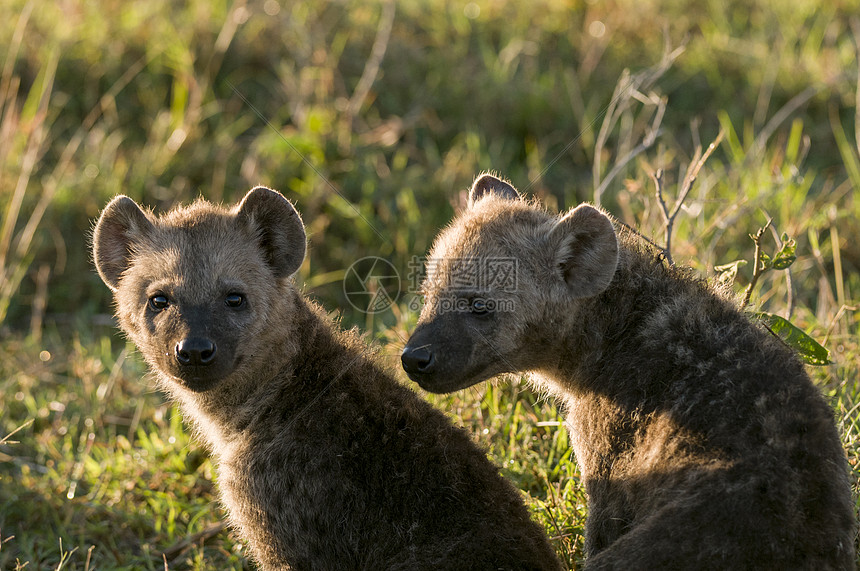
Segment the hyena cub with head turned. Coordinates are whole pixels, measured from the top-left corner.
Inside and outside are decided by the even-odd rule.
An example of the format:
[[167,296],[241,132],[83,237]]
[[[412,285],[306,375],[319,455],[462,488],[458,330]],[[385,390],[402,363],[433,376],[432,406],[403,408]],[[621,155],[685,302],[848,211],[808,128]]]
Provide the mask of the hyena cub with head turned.
[[[630,233],[618,230],[600,210],[584,204],[559,217],[520,197],[513,186],[486,174],[474,182],[467,210],[439,235],[430,254],[424,287],[425,305],[416,328],[401,357],[408,375],[428,391],[449,393],[502,373],[528,370],[535,385],[556,395],[566,408],[567,423],[589,501],[585,548],[587,569],[853,569],[855,522],[846,461],[831,411],[791,350],[767,331],[751,322],[736,305],[684,271],[668,266]],[[490,272],[493,263],[513,265],[516,285],[462,278]]]
[[140,209],[130,198],[119,196],[107,205],[94,231],[94,259],[100,275],[114,293],[118,322],[155,372],[160,386],[176,401],[216,459],[222,498],[232,521],[264,569],[328,570],[503,569],[555,570],[561,567],[541,528],[532,521],[519,495],[464,431],[377,366],[356,334],[339,330],[319,307],[301,296],[290,279],[305,258],[306,239],[303,223],[293,206],[277,192],[258,186],[231,210],[200,201],[158,217]]

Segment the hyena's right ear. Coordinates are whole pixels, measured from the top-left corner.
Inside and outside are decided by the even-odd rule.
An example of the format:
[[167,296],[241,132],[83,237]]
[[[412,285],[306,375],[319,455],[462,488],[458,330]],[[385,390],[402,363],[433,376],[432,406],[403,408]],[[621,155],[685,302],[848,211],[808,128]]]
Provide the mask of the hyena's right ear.
[[269,264],[273,270],[276,278],[285,278],[294,274],[302,264],[306,251],[306,235],[303,223],[299,214],[290,202],[281,193],[259,185],[248,192],[237,208],[236,215],[238,220],[247,225],[257,236]]
[[522,197],[513,186],[506,182],[488,173],[479,176],[474,182],[469,193],[468,206],[471,208],[477,201],[486,196],[491,195],[510,200],[518,200]]
[[104,209],[95,227],[93,235],[93,259],[99,275],[108,287],[113,291],[117,289],[119,280],[122,274],[128,267],[134,242],[142,237],[154,228],[150,219],[131,198],[119,194]]
[[555,253],[555,274],[564,281],[570,293],[576,298],[595,296],[604,291],[613,279],[618,263],[618,243],[613,225],[606,215],[596,208],[583,203],[563,216],[549,232],[549,242]]

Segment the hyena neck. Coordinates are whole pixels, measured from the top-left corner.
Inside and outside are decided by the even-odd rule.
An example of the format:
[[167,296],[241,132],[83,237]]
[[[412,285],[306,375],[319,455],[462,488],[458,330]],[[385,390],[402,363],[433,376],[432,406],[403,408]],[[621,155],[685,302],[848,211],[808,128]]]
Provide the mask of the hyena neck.
[[167,379],[162,382],[163,387],[181,406],[184,418],[192,424],[198,435],[215,452],[240,435],[251,417],[275,395],[285,371],[289,371],[295,361],[301,358],[301,353],[306,343],[312,343],[316,328],[307,302],[290,285],[281,292],[280,303],[270,310],[269,325],[262,333],[258,352],[262,356],[244,355],[242,366],[233,374],[206,392],[193,392]]
[[661,347],[660,332],[649,325],[670,304],[681,307],[694,303],[694,296],[699,287],[692,282],[680,278],[658,258],[636,249],[621,252],[617,273],[609,287],[601,295],[573,302],[551,348],[531,377],[531,383],[552,394],[563,404],[573,446],[584,477],[588,480],[611,468],[614,455],[630,446],[636,433],[642,432],[661,402],[670,397],[662,383],[668,377],[653,363],[662,359],[662,367],[670,366],[654,347]]
[[579,395],[589,398],[596,393],[622,405],[629,404],[630,409],[638,409],[648,400],[659,400],[661,393],[655,370],[645,363],[660,361],[655,354],[655,347],[661,347],[661,337],[667,333],[665,329],[653,326],[664,315],[673,312],[679,315],[702,310],[703,299],[716,300],[700,280],[692,277],[687,271],[669,267],[660,256],[628,241],[622,243],[616,275],[607,289],[598,296],[573,301],[555,342],[543,361],[537,375],[549,389],[564,396]]
[[[249,427],[269,411],[298,407],[316,397],[326,385],[326,369],[343,370],[352,353],[339,338],[324,310],[291,289],[291,294],[285,294],[286,311],[271,322],[279,324],[271,328],[274,332],[266,342],[266,359],[255,363],[205,393],[195,393],[180,389],[171,391],[182,407],[184,417],[191,422],[200,438],[207,443],[216,455],[229,454],[232,445],[241,443]],[[313,379],[317,384],[307,383],[306,379]]]

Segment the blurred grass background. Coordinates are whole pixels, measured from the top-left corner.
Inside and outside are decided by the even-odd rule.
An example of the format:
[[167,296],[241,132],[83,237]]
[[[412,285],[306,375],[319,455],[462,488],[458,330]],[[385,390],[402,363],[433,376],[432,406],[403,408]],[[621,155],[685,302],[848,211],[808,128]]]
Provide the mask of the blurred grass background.
[[[366,255],[389,259],[407,283],[413,257],[425,254],[437,232],[465,202],[465,192],[476,173],[493,168],[555,210],[594,200],[660,244],[664,226],[651,175],[660,168],[670,207],[688,169],[721,131],[725,137],[701,170],[674,224],[672,253],[676,261],[714,277],[714,267],[753,257],[749,235],[773,218],[772,252],[784,232],[798,241],[798,260],[789,271],[767,273],[753,295],[755,306],[784,316],[830,348],[833,364],[809,370],[835,409],[856,481],[860,469],[860,312],[860,249],[858,69],[860,1],[785,1],[597,0],[360,2],[159,0],[5,0],[0,7],[0,489],[0,567],[8,569],[249,569],[241,545],[221,526],[212,463],[184,431],[178,413],[154,392],[138,357],[113,328],[109,293],[90,266],[87,235],[102,206],[118,192],[159,210],[199,197],[232,203],[257,183],[277,188],[295,202],[309,229],[310,251],[298,278],[306,292],[380,343],[382,356],[399,376],[398,354],[416,318],[406,290],[390,310],[372,315],[354,310],[343,293],[342,280],[350,264]],[[580,565],[585,501],[556,408],[514,381],[432,399],[487,446],[492,457],[524,492],[571,570]],[[749,264],[736,277],[739,292],[750,280]]]

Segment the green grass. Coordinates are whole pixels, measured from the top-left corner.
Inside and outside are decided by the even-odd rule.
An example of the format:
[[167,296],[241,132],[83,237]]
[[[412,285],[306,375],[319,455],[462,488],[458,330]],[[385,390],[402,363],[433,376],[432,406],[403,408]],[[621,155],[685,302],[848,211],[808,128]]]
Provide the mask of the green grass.
[[[762,246],[772,255],[783,232],[797,240],[797,260],[788,271],[769,271],[756,283],[753,308],[781,315],[829,348],[833,364],[809,370],[834,408],[858,491],[860,472],[860,213],[857,97],[860,3],[760,0],[744,3],[622,0],[571,5],[565,2],[501,3],[430,0],[397,3],[389,35],[382,7],[353,0],[338,3],[114,0],[53,2],[10,0],[0,4],[0,497],[0,569],[222,569],[251,567],[234,535],[223,529],[212,462],[185,431],[177,412],[154,391],[134,350],[119,337],[109,321],[110,295],[89,265],[87,234],[102,205],[119,191],[159,210],[199,196],[232,202],[258,182],[279,189],[295,202],[307,223],[312,248],[298,278],[308,293],[369,334],[395,372],[398,354],[416,319],[406,290],[391,311],[371,316],[352,310],[340,283],[349,264],[369,254],[386,258],[406,277],[412,257],[425,254],[437,232],[464,202],[464,192],[477,172],[494,168],[555,210],[596,199],[621,219],[663,245],[665,227],[651,174],[663,168],[663,193],[670,208],[684,187],[685,172],[722,129],[725,138],[702,167],[673,223],[672,257],[714,278],[714,267],[753,257],[752,235],[771,218]],[[515,379],[430,399],[468,429],[523,492],[571,569],[581,564],[585,498],[558,411]],[[740,267],[734,285],[740,295],[752,278],[750,264]],[[387,51],[379,62],[373,58],[375,39]]]

